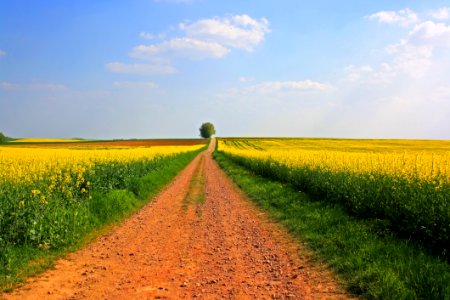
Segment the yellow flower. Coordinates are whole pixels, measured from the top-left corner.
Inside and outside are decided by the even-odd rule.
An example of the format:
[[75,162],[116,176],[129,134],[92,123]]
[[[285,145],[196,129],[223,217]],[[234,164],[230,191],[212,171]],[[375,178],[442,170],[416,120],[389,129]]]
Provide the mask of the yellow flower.
[[46,205],[48,204],[48,201],[47,201],[45,196],[41,196],[40,199],[40,203]]
[[[224,139],[219,141],[219,150],[237,156],[274,161],[293,168],[299,167],[316,168],[333,172],[348,172],[362,174],[369,174],[372,180],[374,174],[380,174],[408,180],[413,180],[417,179],[432,182],[438,179],[439,185],[444,181],[448,183],[450,179],[450,144],[446,141],[436,141],[366,140],[297,139]],[[408,151],[404,149],[413,149]]]

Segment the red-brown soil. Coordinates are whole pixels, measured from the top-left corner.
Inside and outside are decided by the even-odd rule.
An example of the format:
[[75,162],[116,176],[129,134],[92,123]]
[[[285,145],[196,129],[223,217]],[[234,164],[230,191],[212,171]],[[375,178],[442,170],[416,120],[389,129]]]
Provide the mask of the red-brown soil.
[[[329,272],[322,266],[310,262],[309,254],[278,225],[274,223],[239,192],[211,158],[212,142],[209,150],[202,153],[152,202],[108,234],[99,238],[83,249],[56,262],[55,268],[46,272],[9,294],[3,295],[7,299],[201,299],[350,299]],[[186,196],[192,186],[191,181],[194,173],[198,176],[204,176],[203,183],[205,202],[186,202]],[[197,165],[201,162],[202,173],[198,171]]]
[[166,139],[162,140],[154,139],[150,139],[148,140],[128,140],[106,141],[94,141],[72,142],[64,143],[66,142],[48,143],[24,143],[8,144],[8,146],[23,147],[89,147],[140,147],[163,146],[186,146],[193,145],[206,144],[207,140],[201,139]]

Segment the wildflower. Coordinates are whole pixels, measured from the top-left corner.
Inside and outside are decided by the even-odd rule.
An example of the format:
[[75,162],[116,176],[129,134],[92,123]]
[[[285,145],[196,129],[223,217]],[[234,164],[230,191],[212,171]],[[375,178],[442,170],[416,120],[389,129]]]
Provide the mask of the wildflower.
[[40,198],[40,203],[46,205],[48,204],[48,201],[47,201],[45,196],[43,194]]

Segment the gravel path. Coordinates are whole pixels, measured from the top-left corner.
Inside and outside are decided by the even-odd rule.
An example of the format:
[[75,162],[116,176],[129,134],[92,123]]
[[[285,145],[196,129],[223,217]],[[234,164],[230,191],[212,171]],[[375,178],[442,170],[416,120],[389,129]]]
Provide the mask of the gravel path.
[[[83,249],[56,262],[55,268],[44,273],[11,293],[2,295],[7,299],[199,299],[346,299],[351,298],[338,285],[332,275],[321,267],[310,263],[308,254],[278,225],[273,223],[235,188],[211,157],[215,141],[213,140],[208,150],[202,153],[153,201],[108,234],[99,238]],[[204,193],[205,202],[186,201],[194,173],[202,178],[202,190],[193,192]]]

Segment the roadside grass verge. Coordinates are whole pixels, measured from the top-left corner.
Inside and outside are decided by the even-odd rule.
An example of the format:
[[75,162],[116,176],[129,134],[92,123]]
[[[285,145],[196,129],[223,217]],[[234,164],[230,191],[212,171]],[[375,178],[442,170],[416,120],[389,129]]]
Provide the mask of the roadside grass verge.
[[387,231],[382,221],[373,220],[359,220],[349,215],[343,206],[325,201],[314,201],[306,194],[300,191],[290,184],[274,181],[260,176],[234,162],[224,154],[216,151],[214,155],[215,159],[231,178],[254,202],[282,224],[302,243],[314,251],[317,259],[325,261],[336,274],[349,291],[366,299],[450,299],[450,266],[445,262],[432,255],[426,253],[416,243],[396,238],[391,232]]
[[138,177],[131,176],[127,177],[120,173],[118,169],[113,172],[97,172],[97,177],[91,179],[101,181],[103,176],[116,177],[116,184],[111,188],[99,189],[91,194],[92,198],[87,201],[78,203],[74,206],[63,207],[50,213],[54,215],[64,215],[64,220],[73,220],[74,224],[70,228],[70,232],[65,232],[65,239],[58,246],[48,247],[44,243],[38,246],[31,244],[11,244],[0,243],[0,291],[11,291],[20,283],[24,282],[26,277],[34,276],[52,267],[55,260],[82,247],[115,225],[133,214],[150,201],[200,152],[205,149],[205,147],[197,151],[189,152],[161,158],[153,162],[150,170],[144,176]]

